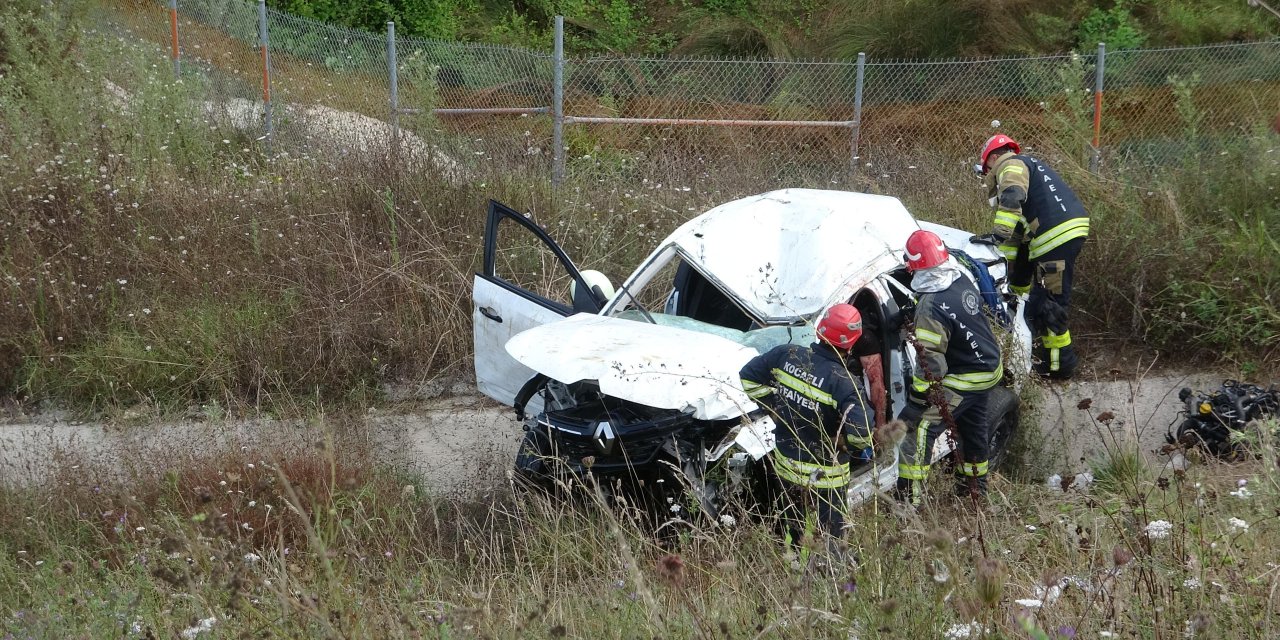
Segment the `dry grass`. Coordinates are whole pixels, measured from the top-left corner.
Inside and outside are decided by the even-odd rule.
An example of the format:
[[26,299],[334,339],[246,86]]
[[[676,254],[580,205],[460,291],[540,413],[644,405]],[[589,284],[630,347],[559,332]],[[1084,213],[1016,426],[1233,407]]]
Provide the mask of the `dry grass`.
[[673,524],[678,535],[656,539],[634,514],[593,502],[574,508],[509,488],[485,497],[444,499],[432,496],[417,479],[366,459],[354,441],[338,446],[182,452],[183,464],[141,458],[106,469],[68,458],[54,482],[42,487],[0,487],[0,616],[15,637],[173,637],[208,620],[211,636],[318,637],[833,637],[963,637],[961,629],[994,637],[1068,638],[1105,636],[1266,638],[1275,633],[1280,481],[1272,446],[1261,461],[1234,465],[1207,462],[1164,475],[1130,459],[1119,444],[1097,466],[1100,482],[1084,490],[995,479],[989,503],[974,511],[969,503],[942,499],[913,516],[879,500],[854,511],[848,538],[857,562],[829,569],[799,564],[800,557],[778,540],[771,523],[744,515],[711,524],[695,515]]

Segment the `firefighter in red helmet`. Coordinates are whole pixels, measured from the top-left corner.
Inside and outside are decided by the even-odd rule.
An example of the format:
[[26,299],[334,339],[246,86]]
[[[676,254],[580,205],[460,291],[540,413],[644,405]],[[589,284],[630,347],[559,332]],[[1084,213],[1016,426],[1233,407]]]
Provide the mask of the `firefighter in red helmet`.
[[980,150],[980,164],[975,168],[984,176],[995,211],[993,229],[987,234],[973,237],[970,241],[998,246],[1010,262],[1010,284],[1015,293],[1028,293],[1026,316],[1037,341],[1033,353],[1037,373],[1054,378],[1070,378],[1077,364],[1077,356],[1073,347],[1067,319],[1076,260],[1089,233],[1090,220],[1084,205],[1059,174],[1041,160],[1022,153],[1020,144],[1003,134],[997,134],[986,141]]
[[843,534],[846,493],[851,476],[850,461],[869,464],[873,455],[873,418],[866,401],[857,358],[851,351],[862,335],[862,317],[855,307],[848,304],[835,304],[823,316],[816,327],[818,341],[810,346],[783,344],[749,361],[740,371],[744,391],[774,417],[777,425],[776,446],[770,461],[774,476],[781,482],[784,503],[783,513],[793,537],[801,531],[808,514],[816,513],[818,524],[838,540]]
[[944,429],[940,408],[931,402],[928,391],[935,382],[940,384],[958,432],[962,463],[955,468],[957,494],[985,493],[989,451],[988,410],[990,392],[1003,378],[1003,369],[1000,347],[989,324],[977,286],[950,255],[941,239],[931,231],[917,230],[907,239],[905,263],[912,276],[911,287],[918,295],[914,315],[914,337],[923,354],[916,366],[906,405],[898,417],[907,425],[907,435],[900,447],[898,496],[918,505],[930,467],[934,442]]

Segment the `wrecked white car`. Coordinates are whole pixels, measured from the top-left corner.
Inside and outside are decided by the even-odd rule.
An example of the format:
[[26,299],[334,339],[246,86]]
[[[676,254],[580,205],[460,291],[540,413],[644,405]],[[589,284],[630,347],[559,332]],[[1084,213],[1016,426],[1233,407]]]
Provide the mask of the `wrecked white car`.
[[[901,410],[916,361],[915,351],[895,328],[901,309],[913,299],[902,260],[906,238],[921,227],[938,233],[948,245],[985,264],[998,290],[987,298],[1009,317],[1007,367],[1029,369],[1030,333],[1019,313],[1008,313],[1005,259],[991,246],[968,244],[969,232],[915,220],[897,198],[840,191],[786,189],[729,202],[689,220],[665,239],[616,290],[595,271],[584,276],[544,229],[530,218],[496,202],[490,204],[486,229],[484,269],[474,277],[475,370],[480,391],[517,409],[526,431],[516,462],[516,473],[536,483],[563,473],[590,473],[641,487],[694,488],[704,508],[713,511],[728,485],[749,485],[773,445],[773,421],[745,417],[758,407],[741,390],[738,372],[749,359],[781,343],[810,344],[815,340],[813,324],[830,305],[847,301],[860,309],[866,330],[879,337],[891,417]],[[1009,388],[998,388],[991,409],[992,463],[999,465],[1018,420],[1017,395]],[[862,471],[850,491],[851,502],[866,499],[876,487],[891,487],[897,473],[895,460],[883,455],[876,466]],[[939,438],[935,458],[950,452],[948,438]]]

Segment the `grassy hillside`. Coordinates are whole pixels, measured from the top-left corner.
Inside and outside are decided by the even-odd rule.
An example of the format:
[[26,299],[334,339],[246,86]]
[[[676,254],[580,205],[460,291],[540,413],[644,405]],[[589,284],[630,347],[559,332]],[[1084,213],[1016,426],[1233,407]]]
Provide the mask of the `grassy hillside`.
[[[584,265],[605,270],[617,282],[669,231],[690,216],[731,199],[782,186],[831,186],[829,167],[777,177],[745,146],[710,149],[694,145],[656,165],[642,156],[573,141],[572,180],[553,193],[543,172],[474,155],[475,178],[456,181],[422,166],[409,172],[338,146],[296,149],[269,157],[253,133],[235,130],[205,109],[199,81],[175,83],[159,51],[135,40],[93,30],[76,11],[39,17],[11,4],[0,10],[0,181],[0,208],[7,213],[0,231],[0,394],[30,401],[51,400],[96,410],[145,403],[182,410],[190,401],[269,406],[366,401],[388,382],[466,376],[470,369],[470,285],[480,259],[483,208],[490,197],[529,211]],[[1097,229],[1081,262],[1077,335],[1087,351],[1103,352],[1125,343],[1216,361],[1247,376],[1276,367],[1280,350],[1280,257],[1273,230],[1280,226],[1279,157],[1276,134],[1258,129],[1231,139],[1213,156],[1188,155],[1180,170],[1157,173],[1118,164],[1099,177],[1072,163],[1059,165],[1090,205]],[[920,217],[973,229],[986,225],[977,196],[960,206],[947,176],[907,173],[888,186]],[[1190,128],[1197,119],[1194,104],[1179,103]],[[861,188],[885,189],[875,178]]]
[[1280,34],[1280,19],[1241,0],[1110,0],[1098,3],[1079,0],[797,0],[610,0],[599,2],[576,0],[360,0],[340,3],[329,0],[270,0],[272,6],[296,14],[379,32],[393,19],[403,33],[439,38],[496,42],[550,49],[552,15],[566,16],[568,50],[577,53],[633,53],[792,57],[851,57],[861,50],[880,58],[1049,53],[1093,49],[1100,40],[1116,48],[1197,44],[1265,38]]

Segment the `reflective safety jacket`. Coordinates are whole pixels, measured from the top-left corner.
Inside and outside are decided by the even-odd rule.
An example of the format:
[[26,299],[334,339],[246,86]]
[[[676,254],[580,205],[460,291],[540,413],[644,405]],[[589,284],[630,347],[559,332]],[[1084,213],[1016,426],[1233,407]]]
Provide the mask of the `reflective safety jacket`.
[[872,447],[872,419],[865,400],[860,380],[849,372],[858,368],[856,357],[850,355],[848,364],[833,348],[816,342],[808,348],[796,345],[781,345],[751,360],[740,371],[744,390],[756,402],[771,409],[778,423],[777,444],[773,457],[775,470],[782,479],[795,484],[819,489],[840,488],[849,482],[848,450],[860,450]]
[[[942,386],[955,391],[982,391],[994,386],[1002,379],[1003,371],[1000,348],[985,314],[979,293],[973,282],[966,277],[957,277],[947,289],[931,293],[921,293],[917,303],[915,319],[915,336],[923,348],[925,356],[923,365],[929,376],[940,378]],[[928,379],[919,366],[913,376],[912,395],[916,402],[927,404]]]
[[988,175],[988,187],[996,205],[993,234],[1004,240],[1001,250],[1009,260],[1014,261],[1019,244],[1028,243],[1028,258],[1034,260],[1073,239],[1087,236],[1089,231],[1089,217],[1081,201],[1056,171],[1043,162],[1028,155],[1007,153],[997,159]]

